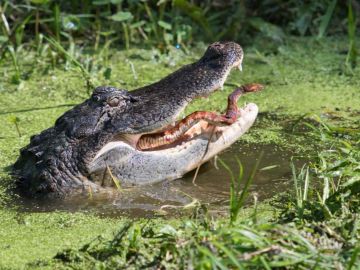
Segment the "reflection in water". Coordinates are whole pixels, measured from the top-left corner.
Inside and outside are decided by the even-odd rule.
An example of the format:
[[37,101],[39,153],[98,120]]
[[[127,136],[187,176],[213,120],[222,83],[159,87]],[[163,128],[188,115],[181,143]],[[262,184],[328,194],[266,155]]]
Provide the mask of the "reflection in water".
[[[218,162],[217,167],[213,160],[202,166],[196,179],[195,185],[192,183],[194,172],[190,172],[182,178],[177,180],[163,182],[152,185],[132,188],[121,191],[116,191],[109,194],[93,194],[91,198],[88,196],[83,196],[63,201],[48,201],[44,202],[24,201],[22,203],[26,211],[51,211],[55,210],[78,211],[94,211],[99,214],[107,216],[117,216],[126,214],[132,216],[151,216],[164,205],[169,205],[180,206],[188,204],[194,199],[196,199],[203,203],[209,204],[209,208],[213,210],[221,210],[228,206],[230,183],[230,178],[227,171]],[[264,154],[257,171],[251,189],[252,192],[256,192],[257,196],[260,200],[270,197],[287,189],[290,184],[291,173],[289,163],[293,154],[282,150],[273,145],[256,145],[244,146],[239,143],[237,143],[225,151],[219,156],[233,171],[235,176],[239,170],[235,157],[237,156],[243,164],[244,170],[244,177],[248,177],[262,150]],[[269,169],[261,170],[261,168],[272,166]]]

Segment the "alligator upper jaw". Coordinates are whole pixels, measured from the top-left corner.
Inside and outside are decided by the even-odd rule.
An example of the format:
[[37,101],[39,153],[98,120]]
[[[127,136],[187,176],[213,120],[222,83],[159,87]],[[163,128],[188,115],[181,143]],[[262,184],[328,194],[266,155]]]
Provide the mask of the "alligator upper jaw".
[[202,120],[188,131],[189,138],[185,140],[181,140],[174,144],[160,149],[153,149],[145,151],[139,151],[133,145],[129,144],[129,137],[124,140],[119,139],[111,142],[98,154],[89,167],[90,179],[95,182],[101,181],[102,186],[113,186],[113,182],[108,176],[108,181],[104,181],[104,175],[116,176],[124,187],[135,185],[149,184],[165,180],[170,180],[178,178],[197,167],[228,147],[241,137],[252,125],[257,117],[258,109],[256,105],[251,103],[242,109],[242,113],[236,122],[228,126],[213,126]]

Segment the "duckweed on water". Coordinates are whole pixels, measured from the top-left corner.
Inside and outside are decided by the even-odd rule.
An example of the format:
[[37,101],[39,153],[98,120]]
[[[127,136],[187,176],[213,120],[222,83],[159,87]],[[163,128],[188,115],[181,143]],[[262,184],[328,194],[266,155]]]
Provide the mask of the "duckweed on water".
[[[80,72],[69,64],[66,69],[50,68],[48,63],[30,53],[19,57],[22,72],[20,84],[13,84],[11,79],[15,71],[9,61],[0,66],[0,119],[2,126],[0,133],[0,220],[0,267],[19,268],[30,262],[33,267],[61,267],[65,265],[80,268],[91,266],[118,267],[162,266],[171,268],[197,261],[199,268],[222,267],[256,266],[260,268],[277,267],[288,265],[313,266],[320,268],[341,265],[359,266],[359,249],[356,245],[359,240],[358,208],[348,207],[349,202],[356,206],[356,189],[346,197],[342,197],[338,190],[328,194],[332,201],[319,201],[316,194],[323,195],[314,184],[311,198],[305,204],[305,214],[300,220],[291,198],[283,199],[281,205],[288,206],[281,217],[274,216],[271,223],[260,216],[247,215],[230,228],[225,217],[212,221],[206,218],[173,220],[136,221],[129,225],[123,218],[110,220],[83,213],[20,213],[9,203],[15,195],[8,191],[13,184],[8,168],[17,158],[19,149],[27,144],[30,136],[52,125],[61,114],[88,96],[86,85]],[[256,125],[242,140],[248,143],[274,143],[297,150],[305,150],[312,146],[309,142],[310,133],[305,134],[298,127],[294,133],[291,127],[301,118],[315,114],[335,125],[358,129],[360,101],[357,94],[360,88],[359,69],[354,69],[354,76],[347,76],[342,73],[343,54],[346,44],[339,39],[328,40],[321,42],[311,39],[295,39],[282,46],[275,52],[268,53],[254,48],[245,48],[244,73],[233,72],[223,90],[211,96],[207,102],[198,99],[186,109],[186,113],[197,110],[224,110],[226,103],[226,97],[236,85],[251,82],[258,82],[266,85],[266,89],[260,93],[244,96],[241,102],[256,102],[260,108],[260,114]],[[135,49],[124,52],[110,51],[111,57],[106,61],[98,55],[91,56],[95,59],[91,73],[93,82],[97,85],[105,84],[130,89],[149,83],[161,78],[183,64],[191,62],[200,55],[203,47],[187,55],[178,51],[164,56],[155,51]],[[340,143],[337,138],[339,154],[332,157],[322,157],[312,172],[321,179],[336,179],[343,175],[344,180],[358,181],[358,170],[353,161],[359,161],[358,154],[340,165],[336,163],[336,159],[343,160],[340,155],[343,148],[353,153],[358,153],[356,140],[348,141],[347,134]],[[328,136],[329,141],[324,142],[314,137],[314,141],[321,149],[332,143],[332,135],[341,134],[341,130]],[[17,117],[21,138],[9,117]],[[322,218],[315,221],[310,218],[311,213]],[[111,237],[113,232],[119,232],[120,228],[124,228],[123,232]],[[105,237],[93,242],[101,233]],[[346,208],[331,208],[340,204]],[[344,227],[335,220],[343,220]],[[280,228],[277,222],[286,222]],[[349,173],[351,164],[354,173]],[[342,145],[351,145],[351,149]],[[334,170],[340,175],[333,175]],[[42,262],[34,263],[39,258]],[[55,260],[49,260],[56,255]]]
[[[335,137],[332,129],[323,122],[323,127],[315,127],[315,134],[326,149],[319,153],[318,161],[305,167],[298,173],[294,170],[293,178],[296,189],[295,196],[283,195],[273,202],[273,207],[279,211],[269,220],[258,214],[256,206],[246,212],[240,212],[241,219],[234,220],[223,218],[211,219],[204,208],[198,207],[191,219],[184,219],[178,222],[161,220],[129,222],[124,224],[110,239],[97,238],[78,249],[68,249],[57,254],[53,260],[40,262],[30,265],[34,267],[62,268],[68,267],[76,269],[92,268],[111,269],[141,269],[145,267],[156,269],[186,269],[190,268],[201,269],[269,269],[358,269],[360,265],[360,225],[358,217],[360,204],[359,196],[360,192],[360,154],[359,150],[360,130],[345,139],[340,132]],[[317,183],[313,182],[316,178],[321,180]]]

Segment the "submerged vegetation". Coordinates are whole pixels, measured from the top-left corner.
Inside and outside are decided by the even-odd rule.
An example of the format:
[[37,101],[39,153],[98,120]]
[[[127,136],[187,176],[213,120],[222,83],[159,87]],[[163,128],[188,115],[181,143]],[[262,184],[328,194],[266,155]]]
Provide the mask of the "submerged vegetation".
[[[239,0],[219,1],[213,0],[131,1],[113,0],[57,1],[44,0],[14,1],[0,1],[0,120],[3,124],[0,135],[0,268],[16,268],[81,269],[144,268],[177,269],[182,268],[209,269],[272,269],[360,269],[360,129],[359,69],[357,62],[359,38],[357,37],[359,6],[357,1],[322,0],[318,1],[247,1]],[[30,136],[52,125],[62,113],[88,96],[95,85],[114,85],[130,90],[157,80],[179,67],[198,58],[208,43],[220,39],[230,39],[240,42],[245,48],[244,73],[231,73],[223,92],[216,92],[205,104],[202,100],[197,100],[187,108],[186,113],[198,110],[223,110],[225,105],[225,97],[235,87],[247,82],[259,82],[267,86],[262,93],[243,97],[242,101],[258,103],[260,110],[258,120],[250,133],[242,137],[242,144],[274,144],[287,149],[295,155],[300,153],[308,158],[303,166],[292,165],[296,160],[289,160],[292,184],[290,190],[279,190],[274,198],[263,202],[250,190],[254,174],[246,178],[244,171],[252,171],[251,167],[243,167],[240,158],[238,171],[232,171],[226,162],[220,162],[219,167],[229,172],[228,213],[216,215],[211,211],[214,206],[194,198],[193,203],[182,208],[180,217],[155,218],[150,212],[152,219],[107,218],[85,211],[73,213],[58,211],[46,213],[28,213],[17,203],[18,195],[12,191],[13,181],[9,175],[10,166],[16,160],[20,148],[27,144]],[[276,169],[276,164],[260,170]],[[253,172],[258,169],[254,160]]]

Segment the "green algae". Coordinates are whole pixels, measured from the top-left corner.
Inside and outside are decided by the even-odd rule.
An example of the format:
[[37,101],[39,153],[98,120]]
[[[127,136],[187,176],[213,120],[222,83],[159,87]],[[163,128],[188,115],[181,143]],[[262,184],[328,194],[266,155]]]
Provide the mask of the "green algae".
[[[7,208],[6,203],[13,195],[7,191],[14,181],[8,176],[8,168],[17,158],[19,149],[27,144],[30,136],[50,127],[61,114],[88,96],[85,80],[77,69],[72,67],[51,69],[45,60],[37,59],[34,54],[30,53],[22,58],[22,69],[27,78],[19,84],[11,84],[11,78],[14,72],[10,62],[2,62],[0,69],[0,119],[2,126],[0,133],[0,225],[0,267],[18,267],[39,258],[50,258],[65,247],[78,247],[98,235],[115,229],[122,220],[112,220],[100,218],[90,214],[56,212],[54,213],[19,214],[15,209]],[[347,123],[354,123],[355,116],[354,109],[360,109],[360,100],[358,93],[360,86],[359,69],[354,70],[354,76],[346,76],[342,71],[342,64],[345,57],[342,53],[347,44],[340,39],[328,40],[321,42],[310,39],[295,39],[280,47],[275,51],[263,52],[257,47],[245,48],[244,72],[233,71],[223,90],[215,93],[207,100],[197,99],[185,110],[186,114],[196,110],[213,110],[220,111],[225,109],[227,95],[232,92],[235,86],[251,82],[263,83],[266,87],[263,92],[244,96],[240,102],[255,102],[260,107],[260,115],[254,128],[241,139],[247,143],[272,143],[302,149],[306,149],[306,138],[285,131],[288,122],[282,119],[297,119],[303,115],[316,114],[323,116],[336,112],[339,118]],[[93,82],[97,85],[107,84],[127,89],[132,89],[155,81],[179,67],[196,59],[202,53],[200,48],[187,55],[177,50],[165,56],[156,51],[134,49],[126,52],[111,50],[111,57],[105,61],[94,56],[96,65],[91,72]],[[20,119],[18,124],[23,136],[19,137],[15,125],[9,120],[13,115]],[[110,78],[103,74],[108,67],[112,68]],[[267,117],[273,115],[277,117]]]
[[28,214],[12,211],[0,210],[0,217],[1,222],[0,231],[0,269],[5,268],[16,268],[32,261],[49,259],[60,250],[71,247],[79,247],[101,235],[106,236],[110,236],[113,230],[122,224],[126,220],[114,220],[96,217],[89,214],[54,212],[50,213],[36,213]]

